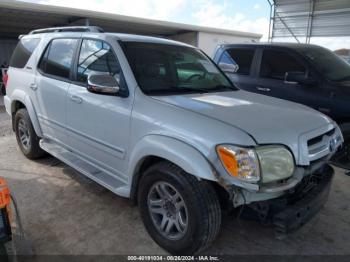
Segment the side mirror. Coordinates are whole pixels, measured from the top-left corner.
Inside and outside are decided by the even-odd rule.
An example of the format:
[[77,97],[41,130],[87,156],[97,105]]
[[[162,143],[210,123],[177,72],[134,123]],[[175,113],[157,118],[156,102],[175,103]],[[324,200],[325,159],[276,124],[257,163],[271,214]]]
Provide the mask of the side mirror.
[[88,85],[87,90],[90,92],[99,94],[114,95],[118,95],[119,91],[119,85],[117,81],[114,76],[106,74],[102,74],[104,75],[89,75],[88,78]]
[[220,62],[218,65],[220,68],[224,73],[228,73],[232,74],[237,73],[238,69],[239,71],[239,66],[236,64],[231,64]]
[[307,77],[305,72],[291,71],[285,73],[285,83],[294,84],[295,84],[314,85],[316,82],[313,78],[309,77]]

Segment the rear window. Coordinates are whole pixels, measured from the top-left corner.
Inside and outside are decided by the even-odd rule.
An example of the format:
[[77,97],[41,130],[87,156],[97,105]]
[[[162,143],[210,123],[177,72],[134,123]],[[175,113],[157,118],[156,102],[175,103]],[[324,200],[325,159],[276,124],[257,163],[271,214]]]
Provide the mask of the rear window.
[[27,63],[32,54],[38,45],[41,39],[37,38],[31,38],[29,39],[21,39],[19,43],[17,45],[11,58],[10,63],[10,67],[21,68],[23,68]]

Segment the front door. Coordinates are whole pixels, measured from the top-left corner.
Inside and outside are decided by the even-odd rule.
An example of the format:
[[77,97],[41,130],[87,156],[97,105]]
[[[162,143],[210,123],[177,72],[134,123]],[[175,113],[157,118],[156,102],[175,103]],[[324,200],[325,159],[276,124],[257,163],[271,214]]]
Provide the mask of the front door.
[[104,41],[87,39],[83,39],[76,67],[76,81],[69,87],[67,101],[67,129],[69,133],[71,147],[74,152],[95,166],[121,178],[126,178],[124,173],[125,169],[125,157],[127,152],[129,137],[129,129],[132,105],[132,100],[131,96],[125,97],[92,93],[87,90],[87,79],[89,75],[100,74],[109,74],[114,76],[119,84],[121,90],[127,89],[118,60],[110,45]]
[[[252,92],[256,92],[255,88],[256,84],[256,80],[254,76],[254,64],[255,49],[249,48],[236,47],[234,48],[230,48],[224,51],[219,60],[218,65],[223,69],[225,73],[238,88],[248,91]],[[231,70],[225,70],[225,68],[231,68]]]
[[262,54],[260,68],[256,84],[256,91],[261,94],[288,100],[316,108],[317,106],[317,100],[315,94],[315,88],[318,87],[303,84],[286,82],[285,77],[287,72],[299,72],[309,76],[310,73],[305,65],[293,55],[285,50],[265,49]]

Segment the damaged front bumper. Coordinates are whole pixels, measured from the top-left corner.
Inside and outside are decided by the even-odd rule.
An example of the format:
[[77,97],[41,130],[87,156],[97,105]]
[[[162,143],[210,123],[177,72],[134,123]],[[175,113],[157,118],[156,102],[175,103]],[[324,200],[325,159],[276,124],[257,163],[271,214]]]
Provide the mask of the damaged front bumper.
[[281,238],[297,230],[305,224],[318,213],[327,200],[330,190],[332,179],[334,175],[333,167],[326,165],[314,173],[303,178],[301,182],[292,189],[289,190],[284,194],[278,198],[255,202],[248,205],[249,209],[254,211],[260,221],[266,224],[272,224],[274,228],[277,237]]

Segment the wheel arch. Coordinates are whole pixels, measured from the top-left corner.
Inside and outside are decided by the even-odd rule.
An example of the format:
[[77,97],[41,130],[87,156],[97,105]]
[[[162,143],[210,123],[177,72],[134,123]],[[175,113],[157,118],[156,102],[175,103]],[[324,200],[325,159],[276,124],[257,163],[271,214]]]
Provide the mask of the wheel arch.
[[131,174],[131,184],[130,197],[133,201],[137,201],[137,195],[140,178],[141,178],[145,170],[156,163],[163,161],[168,161],[182,168],[185,172],[194,176],[198,179],[205,179],[213,182],[217,180],[214,174],[215,171],[204,155],[201,154],[198,150],[182,141],[170,137],[159,135],[150,135],[143,138],[134,148],[131,154],[129,169],[129,174]]
[[31,100],[28,95],[17,94],[14,92],[12,96],[11,106],[12,126],[13,130],[15,129],[14,122],[14,118],[16,113],[19,109],[24,108],[27,110],[32,124],[37,136],[42,137],[42,131],[40,127],[36,112],[33,104]]

